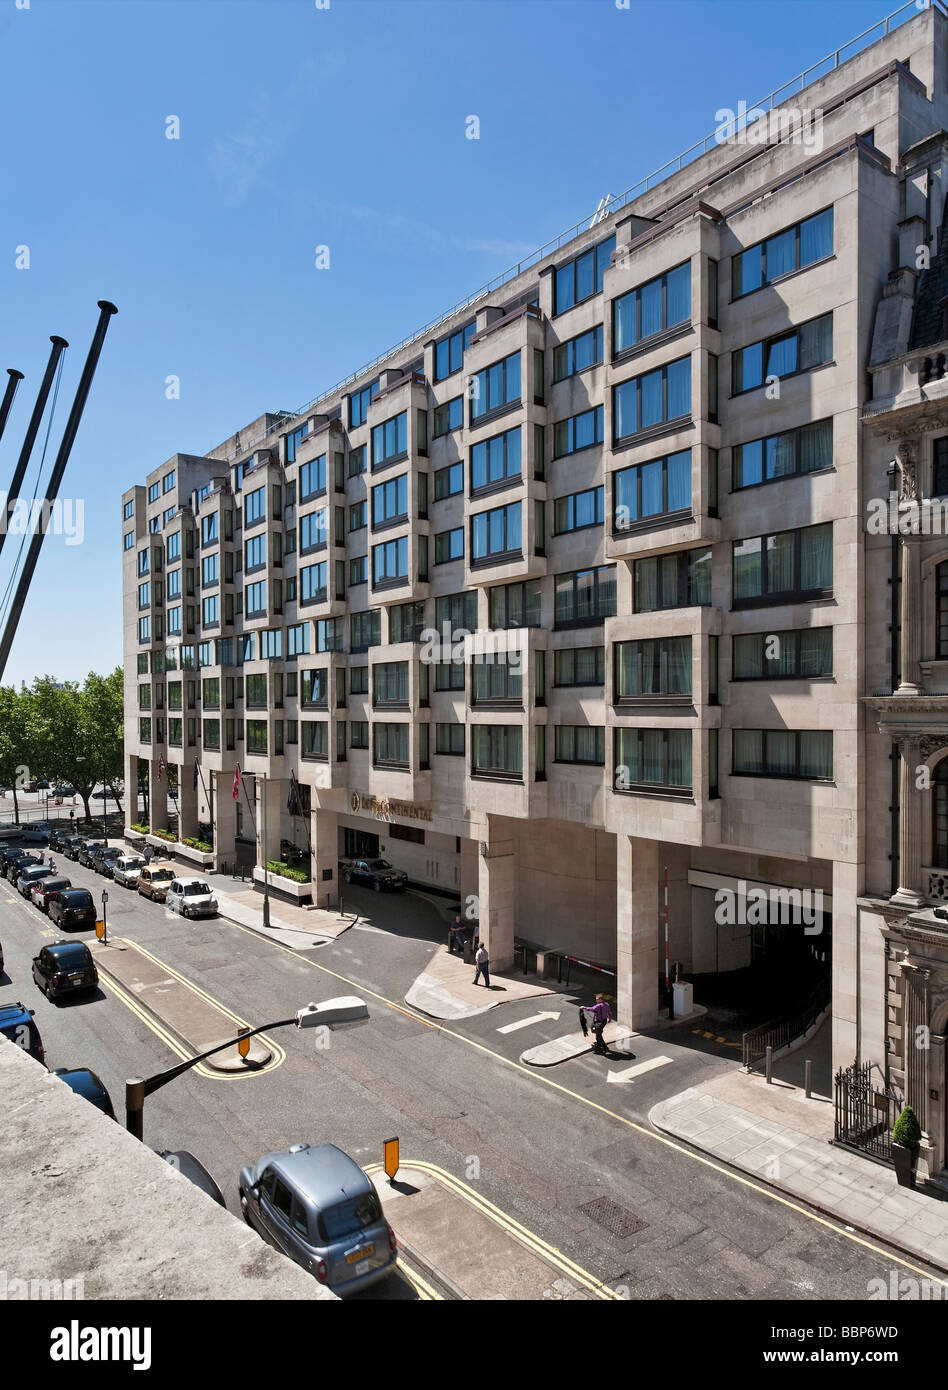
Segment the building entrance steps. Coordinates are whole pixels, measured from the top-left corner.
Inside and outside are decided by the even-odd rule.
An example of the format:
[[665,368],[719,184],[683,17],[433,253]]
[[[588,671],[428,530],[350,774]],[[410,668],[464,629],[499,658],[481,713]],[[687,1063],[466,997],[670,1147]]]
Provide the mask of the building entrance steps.
[[449,1297],[482,1301],[591,1300],[616,1300],[620,1295],[488,1201],[476,1187],[429,1163],[402,1164],[392,1186],[378,1164],[368,1168],[384,1210],[409,1263],[418,1262]]
[[405,1002],[431,1017],[452,1020],[478,1015],[500,1004],[538,996],[546,996],[557,992],[536,981],[514,975],[499,976],[490,971],[491,984],[489,989],[482,984],[473,985],[473,965],[464,963],[457,955],[449,952],[447,946],[441,946],[431,958],[425,969],[415,980],[405,996]]
[[[117,938],[107,944],[97,941],[90,942],[98,971],[123,990],[193,1055],[199,1055],[218,1044],[233,1038],[244,1022],[213,1001],[199,989],[134,942]],[[269,1046],[264,1035],[250,1039],[247,1061],[239,1056],[236,1045],[208,1059],[202,1066],[219,1073],[246,1073],[257,1071],[283,1053],[275,1046]]]

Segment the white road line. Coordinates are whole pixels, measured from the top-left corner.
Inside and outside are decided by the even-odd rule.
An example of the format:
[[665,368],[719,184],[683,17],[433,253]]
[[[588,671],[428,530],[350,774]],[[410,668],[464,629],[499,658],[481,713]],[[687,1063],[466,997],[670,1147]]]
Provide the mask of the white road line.
[[658,1056],[636,1064],[622,1071],[609,1071],[607,1081],[611,1083],[629,1082],[639,1076],[664,1065],[673,1062],[672,1058],[665,1056]]
[[522,1020],[497,1028],[497,1032],[504,1034],[510,1033],[545,1020],[558,1020],[560,1016],[560,1012],[542,1012]]

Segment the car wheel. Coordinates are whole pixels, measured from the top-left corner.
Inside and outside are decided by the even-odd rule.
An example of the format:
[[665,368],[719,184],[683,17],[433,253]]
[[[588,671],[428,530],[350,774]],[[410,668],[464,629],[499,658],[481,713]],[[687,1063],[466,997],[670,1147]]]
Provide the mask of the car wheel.
[[249,1212],[249,1205],[248,1200],[244,1192],[240,1189],[239,1194],[239,1199],[242,1217],[249,1226],[251,1223]]
[[376,879],[373,882],[373,888],[375,892],[381,892],[382,886],[380,881]]
[[351,884],[352,880],[352,876],[350,872],[344,872],[344,881],[347,885]]

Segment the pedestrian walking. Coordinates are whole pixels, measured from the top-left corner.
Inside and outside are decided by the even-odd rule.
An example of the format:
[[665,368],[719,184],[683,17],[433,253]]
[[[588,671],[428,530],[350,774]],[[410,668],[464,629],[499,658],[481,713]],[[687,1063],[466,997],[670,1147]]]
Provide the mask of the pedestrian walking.
[[597,993],[594,1005],[580,1006],[584,1036],[587,1031],[582,1013],[586,1011],[590,1014],[594,1036],[593,1050],[600,1055],[609,1055],[608,1050],[603,1040],[603,1032],[606,1025],[613,1017],[611,1008],[602,993]]
[[479,977],[483,974],[485,987],[490,988],[489,967],[489,957],[487,949],[482,943],[478,949],[475,956],[476,971],[473,984],[477,985],[479,981]]
[[457,913],[453,923],[449,930],[449,953],[454,953],[455,949],[459,955],[463,956],[465,933],[465,927],[460,914],[461,913]]
[[153,848],[150,844],[146,844],[143,851],[143,855],[146,865],[150,864],[153,854]]

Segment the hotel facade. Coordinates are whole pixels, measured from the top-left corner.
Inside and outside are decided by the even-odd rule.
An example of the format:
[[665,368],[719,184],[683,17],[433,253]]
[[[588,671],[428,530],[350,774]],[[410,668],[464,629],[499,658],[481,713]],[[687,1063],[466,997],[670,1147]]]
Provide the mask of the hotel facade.
[[[295,890],[321,907],[338,903],[340,860],[381,853],[419,885],[448,894],[478,920],[496,970],[512,966],[517,947],[574,956],[614,971],[619,1018],[639,1029],[657,1021],[667,954],[695,982],[787,966],[802,990],[830,981],[834,1066],[868,1062],[884,1087],[912,1101],[924,1129],[923,1164],[938,1174],[946,1167],[948,924],[934,914],[948,894],[948,538],[898,528],[908,504],[948,495],[948,258],[939,252],[948,173],[948,21],[939,9],[907,7],[894,27],[768,114],[766,137],[736,128],[651,187],[612,203],[606,214],[296,415],[263,414],[206,455],[177,454],[122,496],[127,778],[131,788],[148,772],[151,837],[176,814],[179,842],[210,831],[217,865],[283,859],[287,840],[311,853],[310,882]],[[750,908],[761,897],[811,906],[762,919]]]

